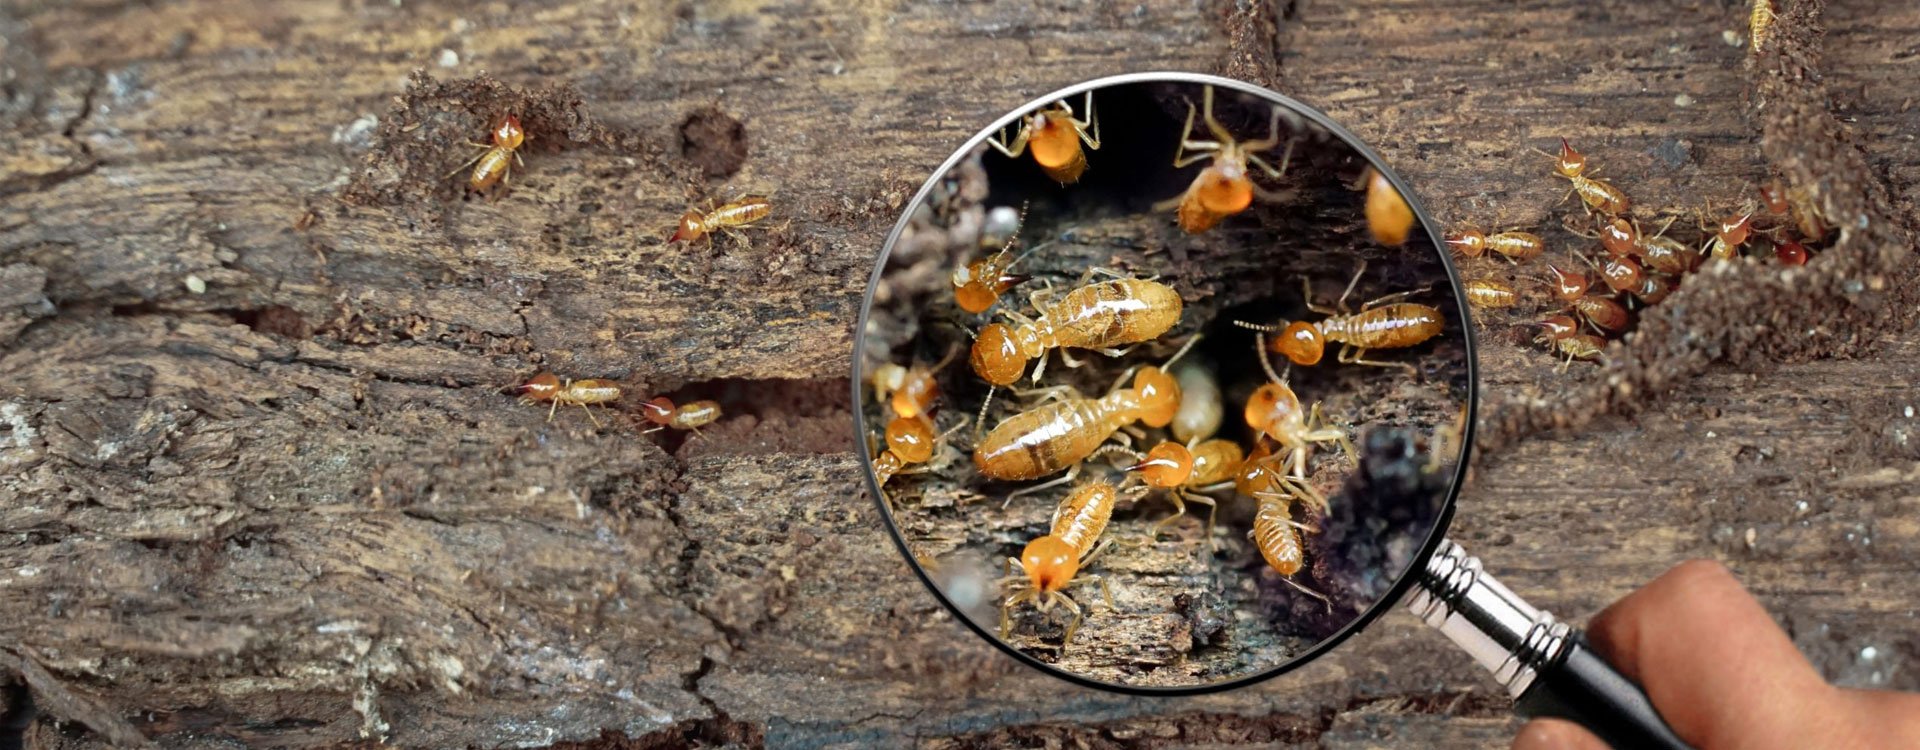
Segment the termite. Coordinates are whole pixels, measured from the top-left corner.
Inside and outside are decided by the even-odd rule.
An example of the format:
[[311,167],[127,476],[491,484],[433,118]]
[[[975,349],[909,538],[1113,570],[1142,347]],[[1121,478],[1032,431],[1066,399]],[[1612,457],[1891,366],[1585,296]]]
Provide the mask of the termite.
[[1206,528],[1206,538],[1212,539],[1217,506],[1215,500],[1199,493],[1215,491],[1232,487],[1235,476],[1246,456],[1239,445],[1230,440],[1215,439],[1184,445],[1173,442],[1161,442],[1125,471],[1137,472],[1148,487],[1164,489],[1175,507],[1175,513],[1154,525],[1150,537],[1156,539],[1163,528],[1185,514],[1187,501],[1209,506],[1210,512]]
[[768,198],[757,196],[749,196],[704,211],[698,208],[691,208],[680,218],[677,229],[667,242],[706,240],[708,247],[712,245],[712,235],[724,231],[738,242],[745,242],[745,237],[735,230],[767,217],[771,213],[772,205]]
[[1568,226],[1569,231],[1582,236],[1597,237],[1610,254],[1619,257],[1639,257],[1647,266],[1664,273],[1679,275],[1692,271],[1702,259],[1700,254],[1675,240],[1665,237],[1665,233],[1672,223],[1672,218],[1652,236],[1644,236],[1636,224],[1624,218],[1614,218],[1602,224],[1596,235]]
[[[1336,427],[1325,426],[1320,404],[1316,402],[1310,409],[1303,409],[1298,397],[1285,382],[1269,382],[1260,386],[1250,397],[1244,410],[1245,422],[1255,430],[1278,443],[1280,449],[1262,460],[1262,465],[1273,465],[1282,477],[1291,480],[1295,493],[1324,510],[1326,499],[1307,484],[1305,471],[1312,443],[1337,443],[1349,458],[1357,463],[1353,447],[1344,430]],[[1250,458],[1243,466],[1243,470],[1258,468]]]
[[991,308],[1006,291],[1027,280],[1030,276],[1010,274],[1010,270],[1019,259],[1051,243],[1043,243],[1030,249],[1017,258],[1012,256],[1011,249],[1017,237],[1017,221],[1016,232],[1008,236],[997,252],[975,260],[956,269],[951,278],[956,305],[966,312],[978,314]]
[[[1282,110],[1273,107],[1267,139],[1242,143],[1236,141],[1228,130],[1215,119],[1213,112],[1213,86],[1204,88],[1205,124],[1216,140],[1191,139],[1194,109],[1190,101],[1182,138],[1173,162],[1175,168],[1185,167],[1211,156],[1214,162],[1201,171],[1181,195],[1156,204],[1154,211],[1177,207],[1178,224],[1188,234],[1202,234],[1227,217],[1247,209],[1256,194],[1265,200],[1278,201],[1283,196],[1265,190],[1254,184],[1248,176],[1247,167],[1251,163],[1276,180],[1283,174],[1290,159],[1293,143],[1289,142],[1280,167],[1276,169],[1254,154],[1279,145],[1278,126]],[[1187,149],[1198,152],[1189,155]]]
[[1802,243],[1792,240],[1786,240],[1775,245],[1776,256],[1783,265],[1800,266],[1806,264],[1809,256],[1808,251]]
[[1326,342],[1332,341],[1343,345],[1337,358],[1338,362],[1402,368],[1417,374],[1417,369],[1409,363],[1369,360],[1364,357],[1369,349],[1405,348],[1417,345],[1439,334],[1444,326],[1444,318],[1438,309],[1424,304],[1395,301],[1426,290],[1414,290],[1390,294],[1367,302],[1359,312],[1347,313],[1346,302],[1367,266],[1363,261],[1333,309],[1319,306],[1313,302],[1310,282],[1303,278],[1306,305],[1310,311],[1328,316],[1317,324],[1301,321],[1284,324],[1263,325],[1235,320],[1236,325],[1265,333],[1279,333],[1270,344],[1271,351],[1285,355],[1296,364],[1310,366],[1318,363],[1323,356]]
[[1377,242],[1387,247],[1396,247],[1404,243],[1413,225],[1415,217],[1405,199],[1380,172],[1369,165],[1362,176],[1367,190],[1364,212],[1371,232]]
[[1572,149],[1568,141],[1562,137],[1562,150],[1558,156],[1535,150],[1555,160],[1555,173],[1570,180],[1572,186],[1567,196],[1578,195],[1590,212],[1595,211],[1609,215],[1625,214],[1629,208],[1629,199],[1623,192],[1605,182],[1585,174],[1586,160],[1583,155]]
[[506,185],[509,181],[513,165],[517,163],[524,168],[524,162],[517,151],[531,136],[526,133],[515,115],[509,114],[502,118],[491,133],[492,145],[472,142],[468,144],[480,150],[474,157],[448,173],[449,177],[471,166],[473,170],[468,180],[468,189],[482,193],[497,184]]
[[1750,16],[1750,37],[1753,51],[1757,54],[1771,37],[1771,25],[1775,18],[1775,14],[1770,0],[1753,0],[1753,5]]
[[[1254,523],[1248,534],[1265,561],[1292,587],[1327,603],[1326,596],[1293,580],[1292,576],[1304,568],[1304,550],[1300,536],[1301,531],[1314,532],[1318,530],[1293,520],[1290,511],[1291,502],[1296,499],[1311,500],[1320,497],[1303,483],[1292,480],[1270,465],[1264,444],[1245,460],[1236,482],[1237,489],[1243,494],[1256,499],[1257,509]],[[1324,509],[1324,499],[1319,504]]]
[[1586,294],[1591,285],[1585,276],[1562,270],[1550,263],[1548,267],[1555,277],[1553,284],[1555,296],[1566,303],[1590,323],[1600,329],[1615,331],[1623,330],[1629,321],[1628,311],[1611,299]]
[[1574,359],[1593,360],[1601,357],[1606,344],[1605,338],[1591,334],[1575,334],[1550,340],[1553,350],[1565,358],[1557,371],[1565,372]]
[[1555,315],[1540,321],[1539,325],[1543,328],[1543,332],[1535,340],[1542,343],[1549,342],[1575,335],[1579,330],[1579,322],[1567,315]]
[[1461,232],[1450,236],[1444,242],[1467,257],[1478,257],[1489,251],[1497,253],[1511,262],[1516,263],[1538,257],[1545,249],[1544,241],[1536,234],[1520,231],[1509,231],[1488,235],[1476,229],[1469,228]]
[[1732,215],[1721,220],[1700,255],[1721,259],[1730,259],[1738,257],[1741,246],[1745,244],[1751,233],[1752,226],[1753,210],[1748,210],[1741,213]]
[[1650,306],[1658,304],[1666,298],[1674,290],[1674,285],[1666,280],[1650,274],[1644,276],[1640,288],[1634,292],[1636,298],[1646,305]]
[[1080,366],[1064,349],[1071,347],[1091,349],[1116,357],[1125,353],[1115,347],[1156,339],[1178,322],[1184,301],[1170,286],[1149,280],[1120,278],[1075,288],[1053,303],[1050,289],[1033,292],[1030,300],[1038,314],[1035,320],[1003,308],[1003,313],[1019,325],[1015,328],[999,322],[987,325],[975,336],[969,362],[978,375],[993,385],[1009,385],[1020,378],[1030,360],[1040,358],[1031,378],[1037,383],[1045,367],[1045,354],[1056,348],[1070,368]]
[[1171,432],[1176,439],[1184,443],[1209,438],[1217,431],[1224,415],[1222,393],[1213,373],[1206,365],[1191,360],[1174,368],[1173,373],[1180,391],[1180,404],[1170,425]]
[[1008,558],[1004,583],[1014,588],[1001,604],[1000,637],[1005,640],[1011,633],[1011,608],[1027,601],[1034,601],[1038,610],[1045,614],[1056,601],[1074,616],[1066,628],[1062,644],[1070,643],[1083,617],[1081,607],[1063,590],[1073,583],[1098,582],[1109,610],[1113,608],[1112,598],[1105,581],[1097,575],[1079,575],[1079,571],[1111,546],[1111,542],[1101,543],[1101,538],[1120,494],[1113,485],[1105,482],[1093,482],[1076,489],[1064,498],[1054,513],[1050,533],[1027,544],[1018,558]]
[[925,463],[932,458],[938,444],[965,425],[965,420],[936,437],[933,431],[934,427],[931,419],[923,415],[911,416],[898,416],[889,422],[885,430],[886,450],[873,459],[873,469],[880,484],[884,486],[893,475],[922,472],[924,468],[907,469],[911,465]]
[[1470,280],[1465,283],[1465,292],[1468,302],[1476,307],[1497,309],[1514,307],[1517,303],[1518,295],[1512,287],[1506,283],[1492,280]]
[[658,397],[641,405],[647,419],[657,426],[644,431],[643,434],[655,432],[666,429],[688,430],[700,435],[699,427],[716,422],[722,415],[720,403],[710,400],[699,400],[676,407],[672,401],[665,397]]
[[1087,155],[1081,148],[1082,143],[1090,150],[1099,150],[1100,142],[1093,106],[1093,95],[1090,90],[1085,97],[1086,121],[1075,119],[1072,107],[1063,99],[1021,118],[1014,140],[1009,144],[998,138],[988,138],[987,143],[1006,156],[1017,159],[1023,152],[1031,151],[1035,161],[1050,178],[1064,185],[1076,182],[1087,168]]
[[916,362],[911,366],[884,363],[875,368],[870,377],[877,399],[889,402],[896,416],[911,417],[924,415],[933,409],[940,395],[936,373],[955,357],[960,349],[956,346],[938,363],[930,367]]
[[525,383],[515,387],[510,391],[521,394],[520,401],[527,404],[550,402],[549,423],[560,405],[579,405],[597,428],[599,424],[587,405],[598,404],[605,408],[605,404],[619,399],[623,393],[622,388],[612,381],[600,379],[589,379],[560,381],[552,372],[541,372]]
[[1199,339],[1195,335],[1167,363],[1132,370],[1132,387],[1124,387],[1125,371],[1109,393],[1096,399],[1082,398],[1070,385],[1038,390],[1054,401],[1005,419],[977,443],[973,456],[976,467],[986,477],[1003,480],[1032,480],[1066,469],[1064,477],[1009,494],[1009,503],[1014,496],[1070,482],[1078,475],[1081,461],[1097,452],[1116,431],[1137,421],[1158,429],[1172,421],[1181,399],[1176,380],[1164,371]]

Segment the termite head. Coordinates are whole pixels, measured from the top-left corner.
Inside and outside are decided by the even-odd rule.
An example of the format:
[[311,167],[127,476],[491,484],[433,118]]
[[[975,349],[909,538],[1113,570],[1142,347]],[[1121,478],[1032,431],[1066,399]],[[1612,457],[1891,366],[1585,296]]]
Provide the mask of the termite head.
[[1026,545],[1021,556],[1021,565],[1034,589],[1041,592],[1054,592],[1065,588],[1073,579],[1077,573],[1079,561],[1076,549],[1058,537],[1049,535],[1038,538]]
[[1788,213],[1790,206],[1785,191],[1777,180],[1759,188],[1759,194],[1768,211],[1776,215],[1784,215]]
[[1259,387],[1248,400],[1244,413],[1247,424],[1255,430],[1281,441],[1281,434],[1291,431],[1291,426],[1302,423],[1304,416],[1297,396],[1287,385],[1269,382]]
[[908,367],[888,362],[877,366],[869,377],[876,391],[876,398],[885,400],[889,394],[905,385],[908,375]]
[[1003,323],[993,323],[984,327],[975,338],[969,357],[970,364],[978,375],[992,384],[1002,386],[1010,385],[1024,373],[1029,359],[1015,340],[1015,331]]
[[1730,216],[1720,221],[1717,234],[1718,239],[1723,243],[1732,246],[1742,245],[1748,239],[1751,229],[1752,211],[1746,211],[1739,214]]
[[1562,176],[1570,178],[1578,177],[1582,175],[1586,163],[1584,155],[1574,150],[1566,139],[1562,137],[1562,148],[1555,164],[1555,170]]
[[1250,205],[1253,195],[1251,182],[1247,177],[1244,163],[1224,158],[1205,170],[1198,176],[1195,197],[1203,208],[1216,215],[1230,215],[1240,212]]
[[1136,373],[1133,382],[1133,388],[1141,406],[1140,420],[1149,427],[1160,428],[1170,423],[1177,412],[1180,400],[1180,390],[1174,377],[1154,366],[1146,366]]
[[1370,230],[1377,242],[1387,247],[1397,247],[1405,241],[1414,223],[1413,213],[1404,198],[1380,172],[1370,167],[1366,170],[1369,174],[1365,210]]
[[1578,322],[1569,315],[1556,315],[1545,319],[1538,324],[1544,329],[1536,341],[1550,341],[1560,339],[1575,334],[1578,330]]
[[492,134],[492,142],[497,147],[511,150],[519,148],[524,143],[525,135],[521,123],[515,115],[507,114],[495,127]]
[[1071,123],[1072,111],[1062,102],[1053,107],[1035,113],[1030,120],[1030,138],[1028,147],[1036,162],[1042,167],[1051,169],[1064,167],[1083,157],[1078,142],[1078,134]]
[[1479,257],[1484,254],[1486,247],[1485,233],[1475,229],[1469,229],[1447,237],[1445,241],[1447,245],[1458,251],[1466,257]]
[[1548,264],[1549,271],[1554,275],[1553,285],[1555,295],[1560,299],[1569,301],[1577,298],[1584,294],[1589,287],[1588,279],[1583,275],[1561,270],[1556,265]]
[[886,438],[888,449],[909,463],[919,463],[929,460],[933,455],[935,438],[932,426],[925,416],[901,416],[895,418],[886,427]]
[[1799,266],[1807,264],[1808,253],[1804,245],[1797,241],[1789,240],[1776,245],[1776,256],[1783,265]]
[[1272,445],[1262,439],[1247,456],[1236,471],[1234,482],[1239,493],[1251,497],[1260,492],[1270,491],[1272,482],[1272,468],[1268,459],[1272,456]]
[[1324,355],[1325,343],[1324,337],[1315,325],[1302,321],[1296,321],[1291,323],[1268,344],[1270,351],[1286,356],[1293,363],[1305,366],[1316,365]]
[[1628,257],[1613,257],[1602,268],[1601,275],[1607,286],[1615,291],[1633,291],[1640,287],[1642,280],[1642,268]]
[[998,301],[999,297],[1013,287],[1027,280],[1031,276],[1003,273],[990,256],[977,260],[956,270],[952,276],[956,305],[967,312],[977,314],[985,311]]
[[896,414],[903,417],[922,417],[932,408],[940,393],[938,383],[932,371],[917,366],[906,371],[892,391],[891,406]]
[[513,387],[510,391],[521,395],[523,401],[532,402],[542,402],[550,400],[556,395],[560,387],[560,383],[557,377],[549,372],[540,372],[526,383]]
[[1154,447],[1141,462],[1127,468],[1129,472],[1138,471],[1148,484],[1155,487],[1168,488],[1178,487],[1187,482],[1192,474],[1194,466],[1194,457],[1186,447],[1174,442],[1162,442]]
[[688,211],[680,218],[676,232],[669,238],[667,242],[692,241],[700,239],[706,233],[701,221],[702,217],[698,211]]
[[1600,230],[1600,241],[1609,253],[1616,256],[1629,256],[1637,251],[1639,236],[1637,229],[1626,219],[1616,218],[1602,226]]
[[666,425],[671,423],[675,409],[674,403],[668,398],[663,396],[655,398],[640,405],[646,419],[655,424]]

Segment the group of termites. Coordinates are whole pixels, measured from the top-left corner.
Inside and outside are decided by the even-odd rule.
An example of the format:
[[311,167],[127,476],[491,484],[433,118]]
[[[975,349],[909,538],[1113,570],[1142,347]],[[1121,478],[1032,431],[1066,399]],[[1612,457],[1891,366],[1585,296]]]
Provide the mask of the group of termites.
[[[1420,290],[1391,294],[1352,310],[1345,304],[1365,269],[1364,262],[1333,308],[1307,302],[1319,321],[1235,322],[1252,329],[1267,378],[1245,402],[1241,414],[1256,436],[1250,448],[1216,435],[1225,410],[1219,385],[1207,368],[1180,361],[1201,336],[1192,333],[1167,360],[1126,367],[1103,394],[1090,397],[1069,384],[1041,385],[1050,354],[1072,369],[1084,365],[1070,350],[1086,350],[1117,359],[1160,340],[1181,322],[1184,300],[1175,289],[1153,278],[1138,278],[1104,267],[1090,268],[1062,293],[1048,283],[1026,294],[1031,313],[1001,299],[1031,277],[1014,274],[1013,231],[982,234],[984,257],[960,264],[951,277],[954,305],[970,316],[987,316],[974,334],[967,360],[973,374],[988,386],[978,416],[966,415],[940,435],[933,415],[941,396],[936,374],[958,355],[958,345],[937,365],[883,363],[869,374],[878,401],[894,412],[872,465],[882,488],[895,476],[926,471],[944,439],[974,423],[973,467],[987,479],[1012,483],[1054,478],[1011,491],[1004,502],[1067,485],[1041,534],[1006,562],[999,607],[1001,638],[1012,634],[1014,608],[1031,602],[1044,616],[1057,606],[1070,615],[1061,646],[1071,642],[1086,613],[1067,589],[1097,583],[1109,611],[1114,601],[1103,577],[1086,571],[1115,545],[1152,545],[1193,503],[1211,507],[1204,536],[1211,547],[1218,492],[1234,490],[1253,499],[1258,508],[1248,536],[1269,566],[1296,588],[1325,602],[1326,597],[1292,578],[1307,562],[1301,534],[1319,529],[1295,518],[1294,502],[1323,517],[1329,500],[1309,482],[1308,465],[1315,446],[1336,445],[1355,461],[1347,429],[1331,423],[1317,402],[1307,407],[1266,359],[1271,351],[1302,367],[1319,364],[1328,344],[1340,344],[1337,362],[1416,370],[1405,362],[1374,359],[1370,352],[1415,346],[1441,333],[1444,317],[1437,308],[1403,300]],[[1204,124],[1211,139],[1195,138],[1193,102],[1178,144],[1170,144],[1176,168],[1212,158],[1183,193],[1159,203],[1187,234],[1202,234],[1272,192],[1252,183],[1249,167],[1279,178],[1291,154],[1291,141],[1275,165],[1270,151],[1281,146],[1278,106],[1274,108],[1265,139],[1242,141],[1214,117],[1212,88],[1203,91]],[[1057,101],[1019,119],[1014,137],[989,139],[990,146],[1015,160],[1027,153],[1052,180],[1070,186],[1088,170],[1087,151],[1100,147],[1092,93],[1087,94],[1081,120],[1067,101]],[[1413,226],[1412,212],[1386,179],[1368,169],[1366,214],[1375,239],[1396,246]],[[1118,502],[1163,496],[1173,509],[1141,539],[1107,539],[1106,530]],[[1009,389],[1020,408],[985,431],[987,408],[997,389]],[[1124,478],[1079,481],[1084,463],[1097,457],[1111,462]]]
[[[464,187],[471,192],[496,195],[508,186],[515,166],[525,167],[520,150],[531,137],[515,114],[502,115],[491,130],[491,144],[469,143],[478,153],[446,175],[453,176],[472,167]],[[711,247],[715,234],[726,234],[737,242],[746,241],[740,231],[767,217],[773,209],[769,199],[759,196],[748,196],[728,203],[710,202],[704,207],[689,208],[680,218],[667,243],[704,241]],[[508,389],[526,403],[549,403],[549,422],[560,405],[579,405],[597,428],[599,421],[587,407],[594,404],[604,409],[624,396],[624,389],[614,381],[602,379],[562,380],[550,372],[541,372],[526,382]],[[722,414],[719,403],[705,399],[675,406],[667,397],[658,397],[640,404],[645,421],[654,425],[643,432],[653,432],[664,429],[690,430],[698,434],[699,428],[717,421]]]
[[[1598,252],[1571,252],[1587,269],[1546,265],[1552,278],[1541,279],[1557,308],[1537,323],[1542,330],[1535,340],[1563,359],[1562,371],[1575,360],[1599,360],[1609,339],[1623,334],[1631,327],[1635,311],[1657,305],[1683,283],[1685,277],[1710,259],[1731,260],[1771,247],[1773,257],[1783,265],[1804,265],[1810,257],[1809,245],[1818,245],[1827,235],[1831,226],[1808,191],[1782,187],[1777,181],[1758,188],[1759,204],[1749,200],[1729,213],[1715,214],[1710,207],[1688,212],[1664,212],[1669,218],[1651,235],[1630,215],[1631,201],[1624,191],[1595,175],[1584,156],[1563,139],[1558,155],[1538,152],[1553,160],[1553,173],[1571,183],[1566,199],[1577,196],[1585,216],[1567,216],[1562,223],[1574,235],[1599,240]],[[1463,255],[1474,259],[1490,252],[1517,264],[1540,257],[1547,245],[1537,233],[1513,230],[1489,234],[1470,227],[1449,236],[1445,242]],[[1481,308],[1513,308],[1523,296],[1507,283],[1485,278],[1466,281],[1466,295],[1470,303]],[[1666,236],[1674,221],[1689,212],[1698,220],[1703,237],[1697,247]]]

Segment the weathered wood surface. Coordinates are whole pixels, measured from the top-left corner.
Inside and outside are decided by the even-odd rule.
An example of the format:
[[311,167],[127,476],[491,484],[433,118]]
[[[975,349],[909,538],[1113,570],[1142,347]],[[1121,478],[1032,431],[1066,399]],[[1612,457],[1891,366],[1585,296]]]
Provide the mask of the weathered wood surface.
[[[28,730],[38,746],[87,746],[140,733],[165,746],[342,744],[372,732],[404,746],[537,746],[627,733],[643,746],[974,747],[1051,742],[1100,746],[1501,746],[1514,725],[1490,680],[1411,617],[1393,613],[1325,659],[1248,691],[1176,700],[1133,699],[1074,688],[1026,671],[947,621],[891,549],[857,479],[844,396],[851,320],[881,240],[918,180],[985,118],[1057,85],[1122,69],[1230,69],[1264,76],[1351,126],[1403,171],[1441,220],[1546,225],[1562,188],[1526,148],[1570,135],[1645,207],[1735,200],[1775,169],[1843,168],[1846,208],[1908,215],[1920,168],[1910,96],[1920,11],[1898,2],[1842,2],[1824,11],[1825,40],[1795,29],[1795,60],[1816,66],[1820,88],[1747,70],[1738,3],[1283,3],[1266,37],[1232,4],[1160,2],[1091,7],[908,3],[479,4],[8,3],[0,24],[0,557],[0,679],[28,684],[49,721]],[[1912,241],[1897,218],[1862,232],[1832,273],[1751,267],[1757,298],[1792,320],[1795,278],[1821,286],[1813,346],[1714,338],[1718,351],[1677,333],[1634,351],[1672,351],[1671,377],[1636,380],[1637,413],[1562,377],[1494,320],[1481,355],[1490,402],[1520,397],[1522,412],[1462,498],[1453,533],[1542,607],[1587,614],[1686,556],[1722,558],[1767,602],[1825,674],[1848,684],[1920,689],[1918,436],[1920,337],[1897,316],[1835,302],[1873,275],[1910,281]],[[487,73],[557,103],[565,131],[532,143],[514,193],[491,205],[421,181],[460,162],[499,91],[459,84],[467,99],[394,104],[417,67],[448,83]],[[726,393],[736,414],[696,442],[554,419],[492,391],[544,365],[573,377],[613,377],[645,393]],[[753,249],[663,247],[673,216],[723,187],[774,192],[794,224]],[[681,150],[679,123],[713,103],[744,122],[750,157],[733,177],[710,178]],[[1814,139],[1769,117],[1775,102],[1805,107],[1830,95],[1836,119]],[[1733,277],[1669,302],[1682,322],[1728,302]],[[1577,429],[1536,436],[1533,401],[1570,403]],[[360,174],[393,193],[342,201]]]

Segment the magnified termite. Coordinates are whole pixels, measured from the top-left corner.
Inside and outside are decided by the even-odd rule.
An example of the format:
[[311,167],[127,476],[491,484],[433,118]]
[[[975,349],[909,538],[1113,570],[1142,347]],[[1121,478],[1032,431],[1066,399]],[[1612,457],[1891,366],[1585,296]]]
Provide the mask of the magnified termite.
[[[1126,353],[1118,347],[1156,339],[1178,322],[1183,303],[1179,294],[1167,285],[1150,280],[1122,277],[1075,288],[1054,303],[1051,289],[1037,290],[1029,297],[1038,317],[1031,318],[1003,308],[1001,313],[1016,322],[1017,327],[999,323],[988,324],[975,336],[969,361],[978,376],[996,386],[1009,385],[1018,380],[1030,360],[1039,359],[1031,378],[1037,383],[1045,369],[1045,354],[1057,348],[1068,367],[1081,366],[1065,350],[1070,347],[1095,350],[1114,358]],[[1083,281],[1097,271],[1118,276],[1109,269],[1094,268],[1083,275]]]
[[554,414],[560,405],[579,405],[597,428],[600,424],[587,406],[595,403],[606,409],[605,404],[618,400],[623,394],[623,389],[613,381],[600,379],[567,380],[563,382],[550,372],[541,372],[525,383],[511,388],[510,392],[520,394],[520,402],[527,404],[546,402],[551,403],[547,422],[551,422]]
[[524,168],[524,161],[517,151],[531,136],[526,134],[518,118],[512,114],[507,114],[497,123],[491,133],[492,145],[470,142],[470,146],[480,149],[479,153],[447,174],[448,178],[470,166],[474,168],[467,182],[467,188],[475,192],[484,192],[496,185],[506,186],[509,181],[513,166],[518,164]]
[[[1003,420],[977,443],[973,456],[976,468],[987,477],[1002,480],[1030,480],[1065,470],[1069,473],[1060,478],[1010,493],[1008,503],[1015,497],[1073,481],[1079,474],[1081,462],[1102,448],[1115,433],[1137,421],[1154,428],[1165,427],[1173,418],[1181,401],[1178,383],[1163,370],[1183,356],[1199,338],[1196,334],[1167,363],[1124,370],[1106,395],[1091,399],[1080,396],[1071,386],[1057,386],[1022,393],[1041,397],[1049,402]],[[1132,387],[1122,387],[1131,375]]]
[[1597,212],[1615,216],[1626,213],[1631,205],[1626,194],[1608,183],[1586,174],[1586,157],[1574,150],[1566,139],[1562,137],[1562,149],[1558,156],[1537,149],[1533,149],[1555,161],[1555,174],[1570,180],[1571,188],[1562,201],[1577,194],[1589,213]]
[[935,374],[956,357],[960,349],[956,343],[939,363],[929,367],[917,362],[909,367],[888,362],[877,366],[868,378],[874,388],[877,400],[887,401],[897,416],[908,417],[921,416],[933,410],[941,393]]
[[746,237],[738,231],[770,215],[773,206],[768,198],[760,196],[747,196],[739,200],[717,205],[711,200],[707,209],[691,208],[680,219],[675,233],[669,237],[668,242],[705,240],[710,249],[713,234],[723,232],[740,244],[747,244]]
[[1165,490],[1168,498],[1175,505],[1175,513],[1152,526],[1150,538],[1157,539],[1161,531],[1186,513],[1186,502],[1192,502],[1209,506],[1210,510],[1205,537],[1211,541],[1217,513],[1217,502],[1203,493],[1231,488],[1236,474],[1245,458],[1243,451],[1237,443],[1223,439],[1214,439],[1184,445],[1174,442],[1163,442],[1155,446],[1125,471],[1136,472],[1148,487]]
[[1120,493],[1111,483],[1091,482],[1072,491],[1055,510],[1049,534],[1038,538],[1026,545],[1019,558],[1008,558],[1003,584],[1013,589],[1001,603],[1000,638],[1006,639],[1012,631],[1011,609],[1030,600],[1043,615],[1056,603],[1073,615],[1065,630],[1062,645],[1069,644],[1083,619],[1082,609],[1064,590],[1074,583],[1098,583],[1109,611],[1114,608],[1112,598],[1105,580],[1096,575],[1079,575],[1080,571],[1111,547],[1111,541],[1100,540]]
[[1317,324],[1303,321],[1266,325],[1235,320],[1236,325],[1260,332],[1263,347],[1265,333],[1278,333],[1271,343],[1271,351],[1285,356],[1294,363],[1306,366],[1317,364],[1323,357],[1326,341],[1342,344],[1338,362],[1402,368],[1411,373],[1419,372],[1412,364],[1365,359],[1368,350],[1412,347],[1438,335],[1444,327],[1444,318],[1438,309],[1428,305],[1396,301],[1423,292],[1425,288],[1388,294],[1365,303],[1359,312],[1347,313],[1346,302],[1366,269],[1363,261],[1333,309],[1313,303],[1311,283],[1303,277],[1304,302],[1310,311],[1328,316]]
[[700,400],[677,406],[668,397],[658,397],[641,405],[647,419],[657,426],[646,430],[641,434],[646,434],[670,428],[701,434],[699,428],[717,421],[722,415],[720,403],[710,400]]
[[1413,213],[1405,199],[1383,174],[1368,165],[1361,178],[1366,184],[1366,197],[1364,211],[1370,231],[1377,242],[1387,247],[1397,247],[1405,242],[1415,221]]
[[[1011,268],[1028,255],[1051,244],[1043,243],[1027,250],[1015,258],[1010,251],[1017,238],[1017,223],[1016,232],[1008,237],[997,252],[977,259],[956,269],[952,276],[956,306],[967,312],[977,314],[990,309],[1004,293],[1031,277],[1012,274]],[[1024,217],[1024,206],[1019,215]]]
[[1250,458],[1243,465],[1243,471],[1256,470],[1262,465],[1272,465],[1291,483],[1290,489],[1303,499],[1324,510],[1327,499],[1308,484],[1305,470],[1314,443],[1336,443],[1353,464],[1358,465],[1357,455],[1344,429],[1327,425],[1318,401],[1309,409],[1304,409],[1297,395],[1285,382],[1274,381],[1261,385],[1250,397],[1243,413],[1248,426],[1277,443],[1280,448],[1257,464]]
[[1249,163],[1276,180],[1283,175],[1290,159],[1294,142],[1290,141],[1279,168],[1274,167],[1256,155],[1279,144],[1278,126],[1282,111],[1273,106],[1267,139],[1239,143],[1215,117],[1213,110],[1214,88],[1208,85],[1203,92],[1205,123],[1215,140],[1196,140],[1191,137],[1195,109],[1190,100],[1182,138],[1173,162],[1175,168],[1188,166],[1211,156],[1214,162],[1201,171],[1182,195],[1155,204],[1154,211],[1176,208],[1179,225],[1187,234],[1200,234],[1215,226],[1223,219],[1246,209],[1256,195],[1267,201],[1281,201],[1286,195],[1265,190],[1251,181],[1247,170]]
[[[1237,491],[1256,500],[1257,508],[1254,524],[1247,534],[1266,562],[1291,586],[1330,605],[1324,595],[1293,580],[1293,576],[1303,569],[1305,556],[1301,533],[1317,533],[1319,529],[1293,520],[1290,507],[1295,499],[1310,502],[1320,497],[1304,484],[1288,477],[1269,460],[1268,446],[1263,443],[1245,461],[1235,480]],[[1318,501],[1324,509],[1324,498]]]
[[1018,159],[1024,152],[1031,151],[1035,161],[1050,178],[1064,185],[1077,182],[1087,167],[1087,157],[1081,146],[1083,142],[1089,151],[1100,148],[1099,132],[1094,113],[1093,93],[1088,91],[1085,98],[1086,120],[1076,120],[1071,105],[1063,99],[1019,119],[1019,128],[1012,142],[1008,143],[1000,138],[987,138],[987,144],[1008,157]]
[[1511,263],[1518,263],[1538,257],[1545,249],[1544,241],[1535,233],[1511,230],[1488,235],[1475,228],[1469,227],[1458,233],[1448,236],[1445,243],[1467,257],[1479,257],[1489,251],[1496,253]]

